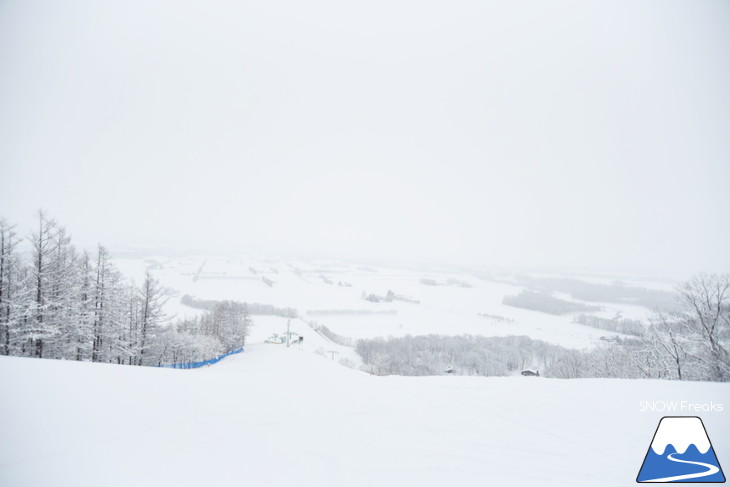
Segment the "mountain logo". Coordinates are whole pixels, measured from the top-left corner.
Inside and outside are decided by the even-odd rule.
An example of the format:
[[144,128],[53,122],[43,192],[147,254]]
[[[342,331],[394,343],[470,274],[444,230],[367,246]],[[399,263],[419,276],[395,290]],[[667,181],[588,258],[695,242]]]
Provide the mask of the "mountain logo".
[[726,479],[701,419],[695,416],[666,416],[661,419],[646,455],[636,480],[639,483],[688,483],[724,483]]

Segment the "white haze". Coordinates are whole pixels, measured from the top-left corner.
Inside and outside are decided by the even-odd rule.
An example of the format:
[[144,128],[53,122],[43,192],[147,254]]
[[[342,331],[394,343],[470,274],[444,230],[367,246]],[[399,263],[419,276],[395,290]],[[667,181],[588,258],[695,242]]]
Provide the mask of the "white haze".
[[251,252],[291,252],[340,258],[397,259],[510,266],[697,271],[730,271],[730,195],[730,4],[723,1],[325,1],[56,1],[0,0],[0,214],[29,230],[35,209],[43,207],[67,226],[78,242]]

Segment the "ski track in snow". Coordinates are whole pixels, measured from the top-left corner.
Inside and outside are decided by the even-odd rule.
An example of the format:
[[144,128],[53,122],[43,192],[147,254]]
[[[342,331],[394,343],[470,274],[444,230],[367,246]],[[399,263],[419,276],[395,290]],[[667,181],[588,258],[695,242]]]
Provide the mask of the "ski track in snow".
[[675,452],[667,456],[669,460],[680,463],[691,464],[701,466],[708,468],[708,471],[691,474],[686,474],[682,475],[648,480],[642,482],[652,482],[659,483],[693,479],[712,475],[718,472],[719,468],[713,465],[701,462],[689,461],[675,458],[672,456],[679,453]]

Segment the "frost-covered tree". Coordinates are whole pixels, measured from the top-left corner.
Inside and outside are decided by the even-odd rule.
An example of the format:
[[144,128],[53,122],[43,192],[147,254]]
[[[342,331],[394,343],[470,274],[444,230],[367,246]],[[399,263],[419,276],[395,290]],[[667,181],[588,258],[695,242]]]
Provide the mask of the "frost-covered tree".
[[679,324],[680,315],[676,314],[657,313],[652,319],[647,333],[642,340],[650,360],[648,376],[653,376],[665,378],[675,378],[679,380],[683,380],[683,369],[689,365],[688,363],[691,358],[687,351],[690,344],[682,334],[682,330]]
[[70,331],[69,341],[70,347],[70,356],[79,361],[91,359],[93,351],[95,314],[94,285],[94,270],[91,257],[87,251],[83,251],[78,261],[77,274],[78,284],[76,303],[75,324]]
[[225,302],[216,306],[211,314],[210,319],[216,322],[217,337],[221,342],[226,350],[233,350],[239,348],[244,344],[250,325],[250,318],[245,304]]
[[105,248],[100,245],[97,250],[97,254],[95,271],[94,294],[94,307],[92,331],[92,355],[91,359],[95,362],[102,361],[103,346],[104,342],[106,320],[109,303],[108,292],[108,282],[110,271],[110,264],[108,258],[108,253]]
[[78,317],[78,306],[76,301],[79,293],[79,258],[64,227],[57,225],[53,243],[52,259],[49,265],[49,276],[46,297],[46,323],[53,331],[52,335],[47,339],[46,352],[48,358],[65,358],[73,355],[75,347],[74,338]]
[[57,228],[55,220],[47,218],[44,212],[40,210],[37,215],[38,219],[38,231],[32,234],[30,238],[33,250],[32,256],[33,266],[31,271],[34,283],[34,299],[33,306],[30,312],[32,318],[25,322],[25,331],[29,341],[28,346],[30,354],[39,358],[43,357],[45,342],[54,338],[58,330],[53,329],[53,324],[48,315],[52,308],[53,303],[49,301],[49,296],[55,264],[53,260],[55,256],[56,248]]
[[651,319],[648,331],[642,339],[644,346],[643,350],[637,354],[636,365],[649,377],[696,380],[726,381],[730,380],[730,357],[728,353],[730,349],[730,275],[698,275],[679,286],[677,291],[678,311],[671,313],[658,313]]
[[701,274],[682,284],[678,290],[678,298],[684,309],[683,313],[678,317],[677,322],[684,337],[692,345],[690,354],[697,362],[707,379],[715,381],[730,381],[730,275],[709,275]]
[[140,353],[140,318],[141,310],[139,293],[134,284],[130,284],[126,289],[124,294],[126,314],[125,321],[126,325],[125,334],[128,345],[128,354],[125,362],[130,365],[135,365],[139,363]]
[[158,280],[153,277],[148,270],[139,293],[140,312],[139,319],[139,365],[143,365],[154,364],[154,358],[149,353],[152,348],[160,326],[164,317],[163,310],[164,300],[163,302],[164,295],[163,290]]
[[10,225],[5,219],[0,219],[0,354],[5,355],[11,354],[11,329],[16,327],[14,320],[16,319],[14,301],[15,297],[14,294],[17,287],[18,264],[15,250],[18,242],[14,230],[14,225]]
[[239,348],[244,344],[251,322],[247,305],[233,302],[211,303],[210,310],[200,317],[170,324],[163,314],[164,290],[149,271],[141,288],[125,281],[112,262],[107,250],[101,245],[93,257],[87,251],[77,252],[64,228],[39,210],[37,230],[30,235],[31,254],[29,259],[23,259],[16,250],[18,243],[14,229],[6,220],[0,218],[0,354],[139,365],[158,365],[170,363],[202,361]]

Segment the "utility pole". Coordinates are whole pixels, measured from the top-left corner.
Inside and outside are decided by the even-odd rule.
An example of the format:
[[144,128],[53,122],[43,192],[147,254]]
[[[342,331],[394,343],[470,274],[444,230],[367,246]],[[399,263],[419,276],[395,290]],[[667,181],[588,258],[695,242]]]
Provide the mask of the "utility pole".
[[290,320],[291,322],[290,318],[287,322],[287,330],[286,345],[288,349],[290,346]]

